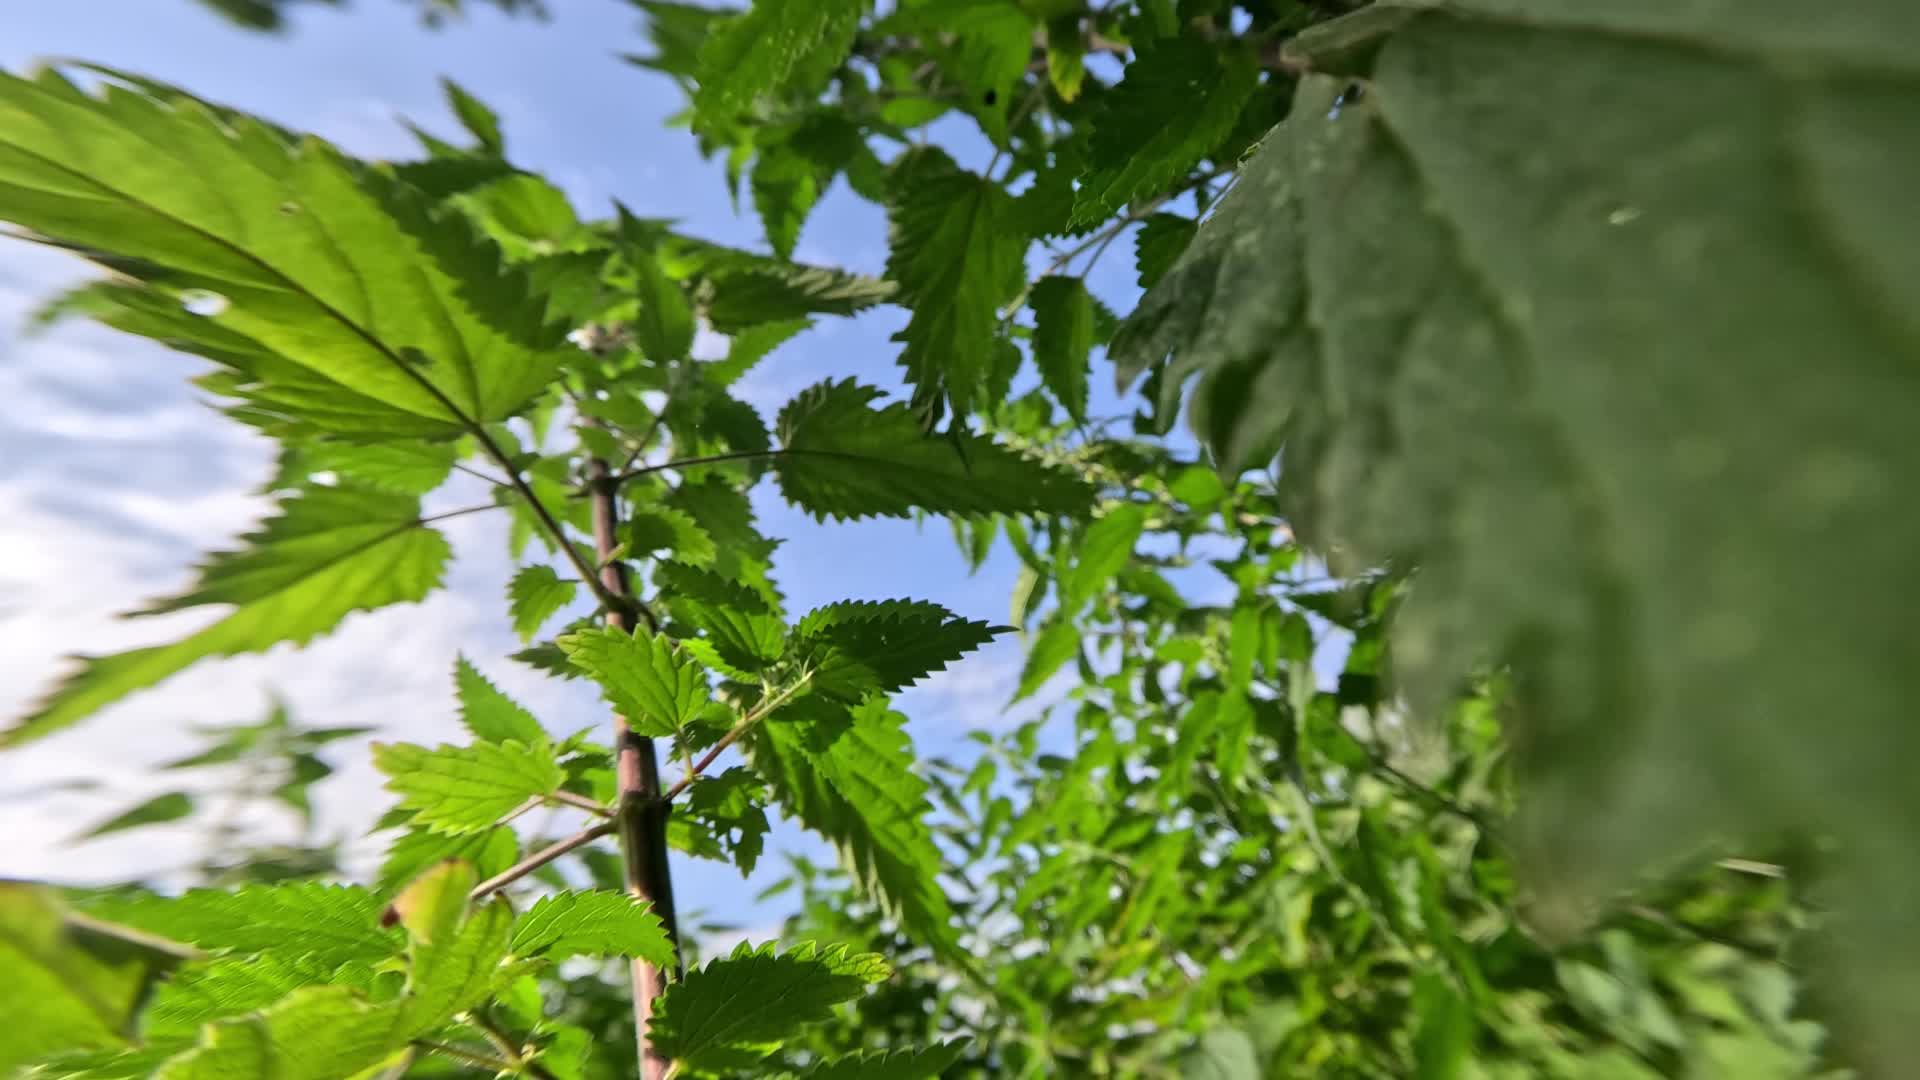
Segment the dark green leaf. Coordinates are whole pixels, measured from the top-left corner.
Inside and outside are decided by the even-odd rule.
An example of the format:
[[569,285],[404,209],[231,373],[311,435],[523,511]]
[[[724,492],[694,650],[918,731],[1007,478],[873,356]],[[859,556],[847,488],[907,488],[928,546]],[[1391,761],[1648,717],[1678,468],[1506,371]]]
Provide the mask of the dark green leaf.
[[461,124],[478,142],[481,149],[495,156],[504,156],[505,148],[497,113],[450,79],[442,78],[441,83],[449,104]]
[[815,90],[841,64],[851,46],[858,25],[871,0],[754,0],[749,10],[726,21],[713,30],[699,51],[700,75],[695,101],[699,125],[718,125],[753,107],[764,96]]
[[1203,160],[1229,134],[1256,85],[1258,72],[1252,56],[1237,47],[1222,48],[1192,35],[1180,35],[1143,48],[1126,70],[1122,81],[1104,96],[1091,124],[1090,167],[1076,195],[1072,220],[1074,226],[1096,225],[1133,201],[1161,194]]
[[934,603],[900,600],[884,602],[847,601],[816,609],[802,618],[794,630],[792,651],[811,673],[810,687],[816,692],[839,697],[854,705],[871,693],[891,694],[905,687],[990,641],[997,628],[963,618]]
[[871,404],[881,393],[849,381],[820,384],[800,394],[782,410],[778,427],[783,449],[775,464],[782,491],[790,501],[819,517],[907,516],[914,508],[949,514],[1072,512],[1085,508],[1092,492],[1077,478],[974,435],[959,433],[948,439],[927,437],[910,406],[900,402],[876,410]]
[[1086,422],[1089,359],[1094,339],[1094,302],[1082,278],[1048,276],[1035,284],[1028,300],[1035,314],[1033,354],[1045,385],[1076,422]]
[[896,337],[906,344],[899,361],[920,396],[944,390],[960,414],[980,405],[993,367],[1001,307],[1018,290],[1025,242],[1011,224],[1011,200],[996,183],[959,168],[945,153],[936,149],[916,150],[894,166],[890,212],[888,277],[900,286],[901,298],[913,312],[908,324]]

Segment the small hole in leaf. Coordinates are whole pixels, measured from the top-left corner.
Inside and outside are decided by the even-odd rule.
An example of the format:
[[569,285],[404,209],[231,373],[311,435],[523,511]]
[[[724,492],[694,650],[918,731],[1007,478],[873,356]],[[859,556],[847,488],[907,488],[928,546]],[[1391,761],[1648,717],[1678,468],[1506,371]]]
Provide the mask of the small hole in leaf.
[[983,96],[984,105],[991,106],[996,104],[998,99],[996,90],[988,89]]
[[204,317],[218,316],[227,310],[230,301],[224,296],[213,291],[196,289],[183,292],[180,297],[181,306],[191,314]]

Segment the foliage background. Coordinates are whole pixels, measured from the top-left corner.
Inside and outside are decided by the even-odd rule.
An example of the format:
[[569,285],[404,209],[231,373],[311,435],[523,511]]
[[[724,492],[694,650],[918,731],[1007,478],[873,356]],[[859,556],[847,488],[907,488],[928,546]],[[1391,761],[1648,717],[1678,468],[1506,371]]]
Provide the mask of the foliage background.
[[[1773,881],[1731,883],[1722,864],[1611,915],[1605,924],[1552,954],[1514,919],[1517,892],[1501,844],[1508,791],[1492,726],[1507,702],[1496,680],[1423,744],[1377,713],[1363,731],[1343,706],[1374,707],[1383,663],[1376,622],[1393,603],[1389,583],[1351,609],[1332,597],[1294,597],[1296,556],[1265,483],[1212,492],[1188,470],[1194,454],[1176,443],[1175,461],[1151,447],[1104,446],[1094,456],[1127,489],[1099,522],[1057,525],[1025,559],[1031,572],[1060,583],[1066,614],[1046,616],[1035,646],[1049,670],[1085,638],[1070,732],[1056,724],[1045,737],[1080,744],[1076,758],[1051,755],[1035,727],[1000,745],[1013,801],[997,798],[993,771],[975,767],[961,790],[940,789],[949,841],[975,858],[972,882],[955,894],[992,957],[986,975],[934,954],[859,1008],[860,1026],[825,1031],[815,1049],[843,1050],[964,1030],[979,1037],[976,1064],[989,1072],[1067,1069],[1158,1074],[1174,1059],[1187,1074],[1258,1072],[1260,1061],[1310,1062],[1347,1075],[1456,1075],[1466,1064],[1482,1075],[1805,1074],[1820,1068],[1820,1030],[1792,1018],[1795,993],[1774,961],[1797,916]],[[1232,595],[1192,596],[1143,568],[1168,552],[1146,549],[1134,569],[1112,579],[1140,531],[1238,541],[1217,552]],[[873,945],[904,959],[890,928],[803,871],[806,906],[796,930]],[[1316,664],[1302,612],[1346,624],[1359,638],[1338,679],[1330,678],[1344,639]],[[1373,106],[1323,80],[1301,93],[1313,110],[1373,116]],[[996,418],[1017,437],[1060,437],[1037,413],[1017,409]],[[942,252],[919,264],[895,252],[886,269],[909,283],[935,275]],[[989,154],[957,129],[934,133],[969,165]],[[931,336],[962,357],[979,344],[964,328]],[[950,381],[957,405],[980,404],[979,386]],[[908,352],[927,349],[929,331],[916,321]],[[1148,4],[1138,19],[1175,26]],[[939,997],[931,1014],[917,1005],[916,993]],[[925,206],[898,215],[910,232]],[[1258,175],[1284,185],[1285,168]],[[1059,294],[1033,292],[1036,309]]]

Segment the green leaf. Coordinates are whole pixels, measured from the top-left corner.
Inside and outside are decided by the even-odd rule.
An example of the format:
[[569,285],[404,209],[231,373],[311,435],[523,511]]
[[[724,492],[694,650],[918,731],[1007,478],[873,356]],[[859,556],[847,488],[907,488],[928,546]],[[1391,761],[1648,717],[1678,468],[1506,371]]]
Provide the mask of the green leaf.
[[636,509],[626,521],[624,537],[631,555],[637,558],[658,554],[663,558],[698,567],[714,564],[719,553],[714,540],[691,514],[671,507],[660,505],[647,505]]
[[511,952],[522,957],[543,956],[555,962],[576,955],[640,957],[661,968],[673,966],[674,952],[663,925],[648,904],[618,892],[604,891],[565,892],[544,897],[514,923]]
[[195,805],[192,796],[183,792],[171,792],[156,796],[95,826],[74,838],[76,842],[131,828],[180,820],[191,815]]
[[372,1006],[344,987],[325,986],[299,990],[259,1012],[210,1025],[204,1033],[199,1047],[176,1056],[154,1074],[155,1080],[252,1080],[266,1076],[280,1080],[339,1080],[381,1063],[406,1043],[404,1036],[396,1037],[397,1005]]
[[184,968],[159,986],[141,1018],[143,1035],[149,1043],[193,1039],[206,1023],[268,1007],[301,987],[330,983],[340,977],[341,966],[322,963],[310,956],[286,956],[268,953],[250,956],[226,957]]
[[510,582],[508,589],[509,605],[514,628],[523,643],[531,641],[538,633],[542,625],[576,597],[579,582],[569,579],[562,579],[550,565],[536,564],[521,568]]
[[716,332],[731,333],[765,323],[799,319],[814,314],[849,316],[900,296],[899,287],[892,281],[826,268],[798,264],[784,265],[768,259],[765,263],[749,262],[723,269],[711,278],[712,294],[704,313]]
[[11,1028],[0,1044],[0,1069],[11,1075],[13,1068],[59,1051],[117,1048],[130,1044],[135,1033],[137,1015],[155,981],[190,955],[190,950],[69,913],[53,890],[23,883],[0,882],[0,966],[7,974],[0,982],[0,1004]]
[[969,433],[959,432],[946,439],[927,437],[912,408],[902,401],[877,409],[871,405],[881,392],[848,381],[821,383],[798,395],[782,410],[777,427],[783,447],[774,464],[783,495],[818,518],[904,517],[916,509],[961,516],[996,513],[1073,513],[1086,509],[1092,493],[1078,478]]
[[779,346],[810,327],[812,322],[804,317],[763,323],[742,328],[731,334],[728,354],[724,359],[708,362],[701,369],[709,383],[724,388],[736,382]]
[[390,906],[413,946],[428,945],[451,940],[458,932],[467,915],[468,895],[479,881],[474,865],[463,860],[449,860],[435,865],[407,885],[396,897]]
[[372,892],[356,887],[299,883],[280,885],[248,885],[235,890],[193,889],[175,898],[130,891],[76,897],[73,902],[84,914],[209,949],[250,953],[270,951],[312,956],[318,962],[336,965],[353,961],[377,961],[393,955],[400,945],[395,935],[379,927],[381,903]]
[[1266,1074],[1260,1063],[1253,1040],[1245,1033],[1236,1029],[1223,1027],[1207,1032],[1179,1061],[1179,1075],[1187,1080],[1258,1080]]
[[1086,531],[1078,547],[1074,565],[1061,579],[1061,602],[1064,609],[1076,613],[1132,560],[1134,548],[1144,531],[1148,514],[1147,506],[1136,503],[1123,503],[1112,507]]
[[791,93],[806,94],[818,88],[840,65],[851,48],[861,18],[871,6],[870,0],[754,0],[749,10],[715,27],[699,51],[700,75],[695,100],[697,131],[722,124],[769,96]]
[[1229,135],[1257,84],[1258,69],[1251,54],[1242,48],[1225,48],[1185,34],[1144,46],[1091,118],[1090,167],[1076,193],[1071,225],[1078,228],[1098,224],[1136,200],[1158,195],[1189,173]]
[[386,172],[354,162],[318,139],[296,139],[245,116],[113,77],[121,86],[103,98],[88,96],[51,70],[34,79],[0,78],[0,217],[58,244],[98,254],[124,277],[126,329],[156,333],[169,344],[216,360],[244,378],[221,389],[320,427],[399,438],[409,434],[447,437],[512,415],[549,384],[562,355],[562,330],[545,324],[540,300],[460,218],[435,214],[430,201]]
[[943,860],[923,817],[930,811],[926,782],[912,771],[912,743],[901,727],[903,718],[872,699],[848,713],[822,698],[802,697],[789,704],[779,722],[757,725],[747,737],[751,762],[789,813],[834,844],[858,889],[904,925],[910,933],[951,957],[958,952],[949,904],[938,879]]
[[676,618],[705,633],[706,638],[685,638],[677,644],[705,664],[707,647],[727,670],[755,675],[782,657],[788,631],[775,606],[767,602],[766,594],[739,582],[677,563],[660,563],[655,569],[655,580]]
[[487,878],[505,871],[518,860],[519,846],[511,826],[502,826],[481,832],[451,835],[423,828],[409,831],[390,846],[376,879],[376,888],[383,894],[392,892],[433,865],[452,859],[459,859],[472,863],[479,877]]
[[671,736],[697,717],[709,694],[705,674],[699,664],[675,648],[671,640],[637,628],[631,635],[614,628],[593,628],[566,635],[558,641],[573,664],[600,684],[604,696],[638,733],[660,737]]
[[[638,277],[639,311],[634,323],[634,331],[643,355],[659,365],[684,360],[690,353],[696,333],[692,310],[680,283],[667,276],[654,257],[629,247],[627,257]],[[621,211],[623,224],[633,220],[622,207]]]
[[856,998],[867,984],[885,979],[890,973],[884,961],[875,954],[849,954],[844,944],[821,951],[806,943],[776,956],[771,943],[754,950],[744,943],[730,956],[690,970],[661,997],[650,1032],[660,1053],[692,1069],[748,1068],[808,1024],[828,1020],[835,1005]]
[[1082,635],[1071,618],[1063,618],[1057,612],[1048,618],[1029,649],[1018,686],[1010,704],[1029,697],[1045,685],[1062,666],[1079,655]]
[[813,610],[801,619],[794,631],[792,649],[795,656],[811,673],[810,687],[816,692],[839,697],[854,705],[871,693],[893,694],[988,642],[1000,628],[962,618],[939,605],[922,601],[897,600],[884,602],[845,601]]
[[1094,336],[1094,302],[1082,278],[1048,276],[1035,284],[1028,300],[1035,316],[1033,355],[1046,387],[1075,421],[1085,423],[1088,394],[1088,371]]
[[516,740],[529,745],[545,739],[546,732],[529,712],[495,687],[462,655],[456,660],[455,679],[463,723],[479,739],[490,742],[504,742]]
[[765,811],[766,792],[757,775],[747,769],[731,768],[715,776],[698,777],[668,823],[669,840],[677,847],[694,855],[728,861],[746,877],[751,875],[762,852],[769,824]]
[[456,454],[453,444],[418,441],[392,444],[346,442],[334,440],[305,440],[283,446],[276,477],[268,483],[267,490],[286,490],[298,487],[318,474],[331,473],[348,481],[353,486],[402,495],[424,495],[441,485],[452,472]]
[[815,1065],[800,1075],[804,1080],[936,1080],[961,1057],[968,1045],[965,1040],[957,1040],[922,1049],[908,1049],[860,1053]]
[[1408,20],[1379,50],[1363,96],[1336,79],[1312,78],[1192,246],[1131,319],[1123,355],[1135,369],[1173,357],[1160,382],[1169,394],[1197,369],[1195,426],[1227,464],[1262,463],[1284,445],[1284,512],[1310,544],[1360,562],[1419,565],[1419,583],[1396,618],[1393,669],[1414,708],[1432,717],[1468,672],[1511,661],[1522,691],[1511,719],[1522,816],[1515,830],[1543,926],[1571,929],[1589,902],[1712,842],[1756,843],[1817,833],[1835,841],[1821,873],[1845,913],[1830,925],[1837,984],[1859,1026],[1858,1054],[1897,1072],[1920,1051],[1913,954],[1884,944],[1920,938],[1920,913],[1904,900],[1920,870],[1900,822],[1914,818],[1913,668],[1887,659],[1912,654],[1915,522],[1901,479],[1920,472],[1920,403],[1900,387],[1920,358],[1920,225],[1897,195],[1920,184],[1920,141],[1903,121],[1920,92],[1920,41],[1911,4],[1871,0],[1828,22],[1787,6],[1527,5],[1472,0]]
[[400,806],[415,811],[415,820],[437,832],[457,834],[483,830],[530,798],[557,792],[565,777],[545,739],[534,742],[477,743],[466,747],[443,745],[434,749],[408,744],[373,744],[374,766],[391,778],[385,787],[401,797]]
[[1414,1040],[1415,1080],[1453,1080],[1468,1075],[1473,1053],[1475,1019],[1471,1005],[1441,976],[1424,974],[1417,980],[1413,1000],[1420,1022]]
[[[395,1026],[404,1040],[435,1031],[489,995],[507,954],[514,916],[506,899],[496,894],[480,904],[463,923],[447,926],[447,932],[430,941],[413,941],[407,988]],[[464,867],[448,890],[450,899],[464,903],[466,894],[458,885],[478,882],[470,867]]]
[[754,205],[763,223],[769,245],[779,257],[785,259],[791,256],[806,218],[823,192],[815,165],[799,155],[782,149],[774,149],[762,153],[756,162],[750,180]]
[[964,414],[983,402],[995,359],[1001,307],[1017,292],[1023,270],[1024,236],[1011,224],[1012,200],[997,183],[959,168],[943,151],[920,148],[894,166],[889,221],[888,277],[899,284],[901,299],[913,312],[907,325],[894,339],[906,343],[899,361],[920,398],[945,390],[956,412]]
[[497,113],[449,78],[441,78],[441,84],[450,107],[461,124],[478,142],[481,150],[495,156],[504,156],[505,148]]
[[0,735],[0,748],[21,745],[69,726],[134,691],[157,684],[203,658],[261,652],[281,642],[303,644],[328,631],[353,612],[422,599],[437,586],[450,550],[442,535],[419,524],[416,499],[338,489],[312,489],[280,503],[281,514],[244,538],[250,545],[241,551],[217,554],[203,565],[199,584],[185,595],[155,604],[138,614],[159,614],[205,604],[233,605],[224,618],[178,642],[89,659],[29,716]]
[[1155,213],[1144,218],[1136,237],[1136,266],[1138,283],[1142,289],[1150,289],[1161,279],[1185,250],[1198,230],[1198,222],[1194,219],[1166,213]]

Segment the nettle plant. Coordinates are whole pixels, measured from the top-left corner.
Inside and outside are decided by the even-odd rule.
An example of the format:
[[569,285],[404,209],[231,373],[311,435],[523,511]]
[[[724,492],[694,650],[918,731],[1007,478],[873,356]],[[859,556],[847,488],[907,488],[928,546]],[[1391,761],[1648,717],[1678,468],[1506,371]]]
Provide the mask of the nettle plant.
[[[618,715],[612,742],[559,741],[463,661],[456,678],[470,746],[375,745],[375,761],[401,802],[384,824],[403,827],[374,889],[301,885],[76,900],[81,927],[98,918],[218,953],[166,983],[135,1053],[63,1061],[64,1071],[156,1069],[162,1076],[347,1075],[434,1053],[542,1074],[486,1018],[503,993],[538,1015],[526,973],[580,953],[628,955],[645,1075],[739,1066],[887,972],[882,958],[808,946],[748,948],[681,975],[667,855],[671,813],[683,847],[752,865],[774,803],[837,843],[868,889],[927,940],[956,946],[909,746],[887,696],[990,639],[996,629],[918,601],[836,603],[790,619],[768,572],[774,543],[758,533],[745,491],[768,469],[792,503],[822,518],[1086,512],[1092,489],[1074,472],[960,429],[934,439],[912,409],[847,380],[802,391],[769,427],[727,388],[787,336],[823,290],[828,309],[886,295],[882,283],[816,272],[686,239],[627,214],[556,237],[514,231],[571,215],[549,185],[507,167],[489,114],[456,92],[480,146],[410,166],[375,165],[152,82],[106,72],[92,93],[52,72],[4,82],[5,215],[43,241],[85,253],[117,273],[54,304],[217,362],[201,386],[232,401],[229,414],[281,442],[277,512],[236,550],[210,557],[194,590],[146,610],[225,605],[224,616],[177,642],[89,660],[5,736],[10,746],[49,734],[200,660],[311,640],[354,612],[421,600],[439,583],[451,550],[435,522],[494,509],[514,515],[517,547],[535,537],[555,561],[529,563],[506,587],[514,627],[530,638],[581,590],[599,610],[521,655],[532,664],[597,681]],[[10,1043],[9,1062],[121,1042],[122,1018],[101,1015],[100,991],[49,961],[45,985],[15,987],[49,1018]],[[614,889],[554,892],[517,915],[501,893],[562,856],[617,836],[624,868]],[[523,852],[509,822],[542,803],[577,807],[602,820],[578,834]],[[456,469],[488,475],[497,501],[425,514],[421,502]],[[116,958],[99,970],[120,1009],[135,1005],[141,965]],[[732,336],[724,359],[691,361],[697,313]],[[61,918],[47,895],[13,891],[21,920],[54,934]],[[932,1046],[872,1067],[937,1071],[954,1051]],[[132,821],[173,816],[172,801],[130,811]],[[744,750],[748,766],[711,772],[730,747]]]
[[[1919,1030],[1912,843],[1913,561],[1919,217],[1893,211],[1919,183],[1920,16],[1908,2],[1596,5],[1582,0],[1386,0],[1357,10],[1282,0],[758,0],[743,11],[639,0],[655,49],[635,61],[685,88],[685,124],[763,220],[769,254],[719,247],[627,213],[585,222],[550,184],[510,165],[495,116],[450,87],[472,146],[426,137],[423,161],[375,164],[132,74],[94,69],[0,82],[0,217],[113,273],[52,305],[214,360],[201,385],[283,446],[279,514],[159,611],[218,604],[228,612],[182,642],[89,661],[4,739],[39,738],[199,660],[312,639],[351,613],[426,596],[448,556],[436,516],[499,511],[544,552],[508,588],[527,663],[601,683],[621,722],[612,743],[554,739],[464,663],[456,675],[471,747],[381,747],[402,834],[372,887],[263,884],[177,896],[7,889],[8,1008],[35,1018],[0,1059],[73,1075],[632,1074],[607,1033],[633,1026],[643,1074],[939,1075],[1810,1076],[1838,1061],[1900,1074]],[[1052,754],[1040,728],[985,742],[983,761],[920,770],[887,695],[985,641],[995,628],[908,600],[785,613],[745,491],[769,473],[788,501],[822,518],[948,514],[975,564],[1003,536],[1026,566],[1012,621],[1032,633],[1022,691],[1069,682],[1070,745]],[[795,940],[680,969],[667,849],[751,863],[773,807],[833,840],[842,870],[799,869]],[[906,401],[832,378],[797,396],[769,426],[727,388],[813,319],[899,305]],[[889,216],[883,278],[792,262],[802,225],[839,180]],[[1835,1044],[1793,1014],[1801,910],[1778,876],[1810,885]],[[598,819],[581,834],[526,851],[510,817],[546,801]],[[1144,299],[1096,296],[1089,274],[1125,236]],[[1098,415],[1090,374],[1103,356],[1143,398],[1117,425]],[[496,501],[422,514],[452,469],[480,473]],[[1338,625],[1350,636],[1347,671],[1332,689],[1311,678],[1316,642]],[[595,955],[631,961],[631,1007],[573,964]],[[1330,569],[1326,590],[1307,586],[1286,527]],[[544,623],[582,594],[599,613],[546,639]],[[1183,399],[1205,460],[1169,449]],[[689,359],[699,325],[730,339],[723,359]],[[1209,566],[1233,597],[1202,599],[1187,572]]]

